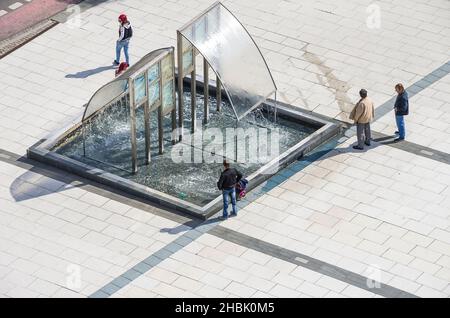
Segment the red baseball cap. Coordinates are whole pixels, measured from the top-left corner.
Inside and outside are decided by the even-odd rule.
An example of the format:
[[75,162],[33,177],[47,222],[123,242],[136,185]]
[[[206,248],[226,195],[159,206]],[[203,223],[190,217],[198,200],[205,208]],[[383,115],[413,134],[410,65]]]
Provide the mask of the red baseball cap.
[[123,23],[127,22],[127,16],[125,14],[121,14],[118,19]]

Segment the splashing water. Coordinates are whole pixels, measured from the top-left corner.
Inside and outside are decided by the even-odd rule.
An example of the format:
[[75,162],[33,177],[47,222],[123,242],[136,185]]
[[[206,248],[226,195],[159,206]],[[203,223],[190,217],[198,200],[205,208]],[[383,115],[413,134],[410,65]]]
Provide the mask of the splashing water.
[[[186,201],[203,206],[221,194],[216,187],[216,183],[222,168],[222,155],[232,161],[235,156],[235,144],[224,141],[217,141],[217,162],[177,163],[172,160],[171,127],[170,115],[163,118],[164,143],[165,152],[159,156],[157,120],[157,112],[152,112],[150,116],[151,138],[150,152],[152,157],[149,165],[145,165],[145,141],[143,107],[136,109],[136,128],[138,159],[138,170],[137,174],[131,174],[131,146],[129,106],[124,101],[120,101],[101,112],[85,125],[85,144],[86,156],[83,156],[83,136],[81,128],[59,144],[54,150],[58,153],[112,173]],[[210,116],[207,124],[203,124],[203,95],[196,94],[196,116],[199,131],[203,132],[207,129],[214,128],[219,129],[225,136],[227,128],[255,129],[262,128],[267,129],[268,137],[276,129],[279,134],[279,148],[281,154],[316,130],[314,128],[279,117],[276,122],[271,121],[266,113],[260,108],[253,111],[240,121],[236,122],[231,107],[226,100],[222,101],[220,113],[216,111],[217,102],[213,95],[209,97]],[[246,176],[250,175],[266,163],[259,162],[246,162],[234,165]],[[189,132],[191,125],[190,92],[185,92],[184,97],[184,126]],[[199,145],[189,146],[193,157],[205,157],[204,147],[214,145],[211,140],[201,140]],[[249,152],[251,147],[246,144],[245,136],[238,136],[239,140],[237,150],[239,154],[245,154],[244,159],[256,155]],[[225,149],[231,149],[232,155],[226,156]],[[182,143],[186,143],[191,139],[185,138]]]

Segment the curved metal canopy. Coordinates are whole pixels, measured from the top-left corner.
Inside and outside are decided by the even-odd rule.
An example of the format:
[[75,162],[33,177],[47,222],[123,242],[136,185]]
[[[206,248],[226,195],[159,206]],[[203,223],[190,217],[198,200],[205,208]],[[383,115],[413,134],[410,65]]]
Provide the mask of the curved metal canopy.
[[191,43],[207,61],[222,83],[238,120],[262,103],[271,95],[276,92],[277,88],[266,62],[261,52],[253,39],[248,32],[235,16],[224,6],[219,1],[178,31]]
[[83,116],[82,121],[84,121],[115,100],[128,91],[128,80],[133,79],[147,69],[151,64],[169,51],[174,49],[170,47],[168,48],[164,48],[158,49],[149,53],[142,58],[135,64],[130,67],[117,78],[103,86],[95,92],[87,104]]

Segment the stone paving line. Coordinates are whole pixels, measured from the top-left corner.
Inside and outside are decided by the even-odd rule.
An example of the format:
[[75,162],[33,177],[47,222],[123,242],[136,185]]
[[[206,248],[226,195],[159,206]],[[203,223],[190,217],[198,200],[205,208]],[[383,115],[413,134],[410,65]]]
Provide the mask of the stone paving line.
[[[170,244],[146,259],[139,263],[129,270],[118,277],[98,291],[91,295],[91,297],[101,297],[110,296],[150,269],[158,264],[163,260],[182,248],[194,240],[202,234],[210,230],[214,226],[214,223],[200,231],[193,234],[188,232]],[[335,278],[340,277],[347,277],[342,280],[358,287],[365,286],[364,284],[367,280],[367,278],[353,274],[343,269],[336,267],[331,274],[328,272],[330,276]],[[402,291],[398,291],[389,286],[384,286],[375,293],[385,296],[411,297],[411,295]],[[274,188],[282,181],[287,180],[288,173],[283,179],[278,176],[273,177],[278,181],[268,188],[266,186],[266,191]],[[329,147],[324,150],[313,153],[311,157],[318,157],[335,148]],[[0,158],[7,159],[11,159],[11,154],[6,155],[2,154]],[[307,164],[316,161],[310,157],[304,162]],[[313,267],[320,270],[320,264]],[[252,246],[254,248],[262,243],[260,243]],[[255,199],[253,192],[251,200]],[[275,181],[269,180],[268,184]],[[350,280],[348,277],[354,277]],[[226,237],[222,232],[222,236]],[[340,139],[341,143],[344,140]],[[264,191],[258,195],[261,195]]]
[[[369,287],[367,282],[369,278],[333,265],[323,262],[308,256],[284,249],[280,247],[237,232],[220,226],[216,222],[212,222],[205,230],[200,233],[191,234],[188,232],[170,245],[165,247],[136,266],[92,295],[91,297],[106,297],[118,291],[162,261],[188,245],[195,239],[206,232],[232,242],[278,258],[283,259],[336,279],[354,286],[385,297],[418,297],[414,295],[383,283],[375,289]],[[246,200],[244,204],[239,204],[241,210],[247,204],[261,196],[269,190],[273,189],[282,182],[289,179],[291,173],[281,172],[286,174],[283,177],[277,176],[267,182],[271,186],[260,187],[251,193],[251,198]],[[329,147],[324,150],[321,149],[310,155],[319,157],[334,148]],[[310,158],[310,160],[305,162],[301,167],[306,167],[310,163],[315,162],[315,159]],[[293,171],[300,171],[299,166]]]
[[[407,141],[438,150],[446,153],[450,153],[450,106],[447,92],[450,92],[450,74],[448,74],[439,81],[436,82],[413,96],[410,101],[411,112],[406,118]],[[380,133],[391,134],[397,130],[395,122],[394,113],[392,112],[380,118],[373,124],[372,128]]]
[[[389,12],[391,5],[383,4],[384,24],[391,26],[386,30],[371,31],[365,29],[363,15],[350,20],[360,27],[357,36],[352,33],[351,24],[347,17],[365,9],[367,4],[363,2],[339,3],[322,3],[318,5],[311,1],[306,1],[302,4],[293,2],[279,4],[274,1],[236,3],[232,1],[225,1],[239,16],[267,55],[269,65],[273,68],[276,79],[280,84],[280,90],[295,105],[326,114],[331,117],[339,116],[340,109],[337,104],[350,102],[349,96],[356,88],[350,87],[356,85],[373,86],[373,93],[376,101],[389,99],[392,87],[387,87],[388,80],[395,78],[413,81],[426,75],[431,67],[436,67],[449,59],[445,54],[445,38],[446,34],[442,19],[446,13],[442,4],[427,6],[419,1],[414,1],[417,5],[409,9],[408,21],[403,21],[405,12]],[[136,26],[141,31],[149,31],[146,27],[151,26],[150,31],[157,29],[161,20],[167,23],[168,29],[161,30],[161,34],[152,33],[146,40],[147,46],[154,38],[161,42],[164,37],[167,45],[173,38],[169,31],[183,23],[194,10],[198,12],[199,2],[195,1],[185,1],[167,5],[160,1],[147,5],[139,1],[129,1],[125,7],[120,4],[106,4],[93,7],[82,14],[86,24],[80,32],[85,32],[84,37],[90,47],[98,49],[98,42],[106,43],[106,39],[96,39],[95,43],[89,42],[93,35],[84,31],[96,28],[104,36],[108,36],[108,20],[118,11],[128,9],[135,16]],[[65,38],[76,46],[72,32],[65,32],[66,25],[61,25],[45,39],[38,39],[25,48],[30,52],[39,52],[50,39],[51,43],[63,33]],[[327,66],[322,73],[309,57],[312,53],[322,59]],[[50,47],[48,54],[55,60],[52,64],[59,64],[61,57],[60,51]],[[11,140],[3,140],[2,148],[17,152],[18,145],[11,144]],[[414,37],[410,24],[414,24],[419,17],[421,22],[417,31],[418,37]],[[54,94],[61,93],[58,87],[69,82],[63,77],[57,78],[61,85],[55,85]],[[17,57],[4,61],[10,66],[17,65]],[[364,80],[360,74],[365,67],[371,71]],[[86,55],[85,51],[71,49],[77,57]],[[427,46],[428,61],[424,61],[421,55]],[[394,22],[401,22],[402,27],[392,31]],[[363,33],[369,45],[361,48]],[[14,70],[14,74],[21,79],[23,70]],[[318,32],[322,29],[333,30],[333,23],[337,32]],[[408,54],[405,59],[399,57],[399,50]],[[150,15],[154,24],[145,21],[146,14]],[[66,43],[59,43],[61,49],[69,50]],[[211,1],[199,1],[202,5],[207,6]],[[308,43],[308,54],[301,50]],[[9,137],[20,139],[16,132]],[[84,63],[74,57],[68,60],[80,62]],[[343,90],[338,85],[334,88],[333,83],[342,84]],[[78,86],[77,82],[70,82],[71,86]],[[408,45],[401,40],[410,39]],[[429,39],[423,36],[431,32]],[[332,76],[327,77],[328,71],[332,72]],[[3,125],[12,126],[12,121]],[[20,54],[19,59],[28,58]],[[183,7],[184,16],[179,13]],[[100,80],[95,86],[101,86]],[[138,49],[134,47],[132,54]],[[141,13],[136,8],[142,9]]]
[[[209,231],[208,233],[234,243],[292,263],[309,269],[313,271],[341,281],[384,297],[395,298],[417,298],[417,296],[380,282],[376,282],[371,278],[360,275],[331,264],[318,260],[309,256],[294,252],[276,245],[262,241],[238,232],[219,226],[217,226]],[[378,287],[370,286],[371,284],[375,285],[379,283]]]
[[[185,247],[201,235],[210,231],[219,224],[214,217],[189,231],[178,238],[175,241],[142,261],[128,271],[124,273],[91,295],[90,297],[99,298],[108,297],[118,291],[162,261]],[[253,190],[244,200],[238,203],[239,209],[243,208],[253,200],[260,196],[288,178],[288,176],[282,176],[276,175],[267,181]],[[330,141],[325,144],[317,148],[309,156],[310,159],[315,154],[321,155],[325,152],[332,150],[337,141],[337,137]],[[301,169],[314,161],[306,161],[301,165],[297,165],[297,169]],[[216,216],[222,214],[219,211]]]
[[[270,243],[286,247],[291,246],[298,251],[361,274],[370,264],[376,264],[382,269],[385,284],[396,276],[391,284],[421,297],[429,297],[434,294],[446,298],[444,289],[450,279],[447,259],[450,249],[448,232],[449,226],[448,201],[442,202],[447,196],[437,196],[429,191],[440,193],[450,186],[449,166],[410,154],[395,148],[374,145],[365,152],[345,151],[349,148],[338,148],[327,154],[271,192],[262,199],[257,199],[239,219],[223,224],[228,228]],[[401,163],[400,159],[406,161],[401,172],[391,169]],[[428,287],[437,288],[436,292],[426,291]],[[401,283],[402,276],[408,279]],[[405,189],[400,189],[398,185],[404,185]],[[352,139],[345,146],[351,146]],[[373,174],[364,173],[366,169]],[[427,286],[420,286],[425,281]],[[433,279],[437,284],[431,285]]]
[[[289,92],[300,90],[308,92],[308,96],[303,96],[300,93],[298,96],[284,96],[292,101],[294,100],[297,105],[309,107],[328,116],[334,117],[339,115],[333,107],[328,107],[331,99],[335,100],[333,93],[338,93],[337,100],[349,101],[339,89],[329,95],[329,85],[342,83],[345,90],[356,83],[359,85],[364,85],[376,83],[374,87],[376,100],[386,100],[389,96],[381,92],[391,91],[390,83],[392,78],[396,78],[415,83],[409,86],[408,90],[411,89],[412,96],[429,91],[430,87],[448,73],[448,61],[444,64],[441,63],[449,58],[446,56],[442,56],[437,52],[441,51],[444,52],[445,41],[440,41],[439,38],[445,39],[448,33],[443,32],[445,25],[442,20],[445,16],[446,12],[442,2],[435,2],[436,7],[430,6],[425,6],[419,1],[415,1],[418,11],[422,10],[421,21],[428,21],[430,16],[433,16],[434,25],[426,23],[426,26],[420,25],[422,31],[413,34],[414,28],[418,27],[414,24],[417,20],[415,19],[417,12],[412,9],[407,11],[408,19],[411,23],[409,26],[404,20],[401,25],[389,25],[399,17],[386,11],[382,11],[388,15],[383,22],[387,27],[389,32],[390,28],[398,30],[398,34],[403,34],[402,38],[408,40],[405,42],[401,42],[408,54],[406,58],[399,53],[396,53],[397,49],[391,44],[395,42],[390,36],[383,31],[383,38],[379,38],[378,33],[369,34],[361,28],[362,33],[356,37],[349,33],[343,38],[342,26],[345,26],[345,30],[353,25],[343,17],[348,13],[346,10],[364,9],[364,5],[356,2],[346,2],[346,4],[341,4],[321,3],[319,8],[334,14],[322,13],[311,11],[310,20],[306,19],[302,19],[303,23],[296,25],[293,19],[293,15],[300,17],[305,17],[305,13],[304,9],[310,9],[310,1],[305,1],[306,8],[292,2],[288,3],[283,2],[282,5],[285,10],[277,11],[273,10],[274,2],[268,1],[252,1],[241,3],[227,0],[226,5],[230,4],[232,8],[236,10],[243,19],[256,39],[261,45],[264,53],[268,53],[268,57],[269,65],[274,66],[274,73],[278,82],[280,80],[280,86],[285,95],[289,95]],[[141,5],[144,11],[148,9],[152,12],[152,16],[158,21],[162,18],[171,17],[167,22],[170,29],[182,24],[184,17],[178,18],[175,23],[172,19],[172,13],[177,12],[180,4],[186,6],[186,18],[192,12],[197,11],[198,2],[192,1],[185,1],[184,3],[172,4],[164,4],[164,10],[155,10],[155,8],[161,6],[162,2],[155,2],[155,7],[149,5],[145,6],[139,1],[130,1],[131,6],[134,7]],[[413,154],[443,162],[448,158],[445,152],[439,152],[432,148],[424,147],[423,145],[406,142],[407,143],[390,144],[391,148],[397,148]],[[109,4],[104,6],[95,7],[85,13],[89,23],[85,27],[86,31],[96,26],[96,21],[106,22],[105,17],[109,18],[115,16],[116,12],[110,12],[110,8],[115,10],[130,9],[127,7]],[[259,192],[264,193],[272,192],[275,193],[284,191],[279,185],[295,175],[296,170],[286,169],[267,183],[257,192],[249,194],[248,201],[253,201],[259,199]],[[31,135],[26,140],[15,134],[8,133],[6,139],[10,142],[4,142],[8,150],[12,150],[17,149],[17,152],[24,147],[14,145],[9,138],[16,138],[18,143],[29,146]],[[320,28],[314,28],[314,21],[320,22],[326,30],[331,24],[339,26],[337,32],[330,33],[336,36],[336,41],[329,39],[326,34],[319,34]],[[39,52],[49,37],[45,36],[45,39],[39,38],[26,47],[26,50]],[[137,273],[130,270],[119,276],[112,286],[120,286],[126,282],[124,279],[134,278]],[[392,110],[393,98],[377,108],[377,115],[384,114]],[[432,232],[433,238],[438,238],[443,242],[449,240],[444,231],[437,231],[436,229]],[[51,43],[60,37],[60,28],[57,30],[52,30],[49,35]],[[372,232],[364,231],[364,235],[373,240],[381,240],[382,236]],[[328,68],[316,65],[309,65],[308,63],[318,62],[317,58],[325,58]],[[19,59],[9,58],[10,63],[25,63],[25,60],[21,61],[22,58],[26,58],[19,49]],[[437,265],[431,264],[419,263],[415,261],[414,265],[420,268],[437,268]],[[433,280],[429,277],[421,278],[421,282],[425,281],[428,285],[434,287],[432,282],[439,285],[443,283]],[[140,270],[143,270],[156,261],[154,258],[149,257],[147,260],[149,264],[141,262]],[[433,247],[433,251],[441,251],[445,252],[445,245],[432,243]],[[173,34],[167,30],[162,32],[164,38],[160,41],[166,43]],[[367,68],[375,71],[365,74],[370,78],[366,79],[360,75],[359,70]],[[10,128],[19,121],[9,118],[7,122],[0,123]],[[179,244],[168,247],[175,252],[176,250],[188,242],[182,239]],[[423,175],[425,182],[428,182],[428,190],[440,191],[442,186],[435,188],[431,185],[429,180]],[[405,255],[398,253],[389,253],[390,258],[407,259]],[[362,42],[362,37],[368,44],[369,53],[357,45]],[[312,155],[305,158],[305,162],[313,162],[318,159],[321,155]],[[25,97],[27,101],[42,100],[42,96],[32,95]],[[357,212],[364,216],[364,213],[372,213],[377,210],[363,210],[368,208],[368,206],[363,209],[359,207]],[[427,54],[422,55],[431,59],[427,62],[420,56],[422,53],[420,47],[427,48]],[[293,68],[279,62],[288,59],[292,65],[299,66],[301,68]],[[50,48],[50,53],[57,59],[54,61],[58,66],[60,56]],[[408,184],[413,183],[417,176],[415,175],[406,180],[401,179]],[[280,30],[273,30],[272,26],[274,22],[280,23]],[[32,118],[26,118],[25,123],[35,119],[38,123],[40,117],[32,116]],[[353,154],[355,158],[351,158],[357,167],[359,154]],[[130,10],[137,17],[142,15],[132,7]],[[414,224],[414,228],[421,231],[427,228],[423,226],[419,228],[419,224]],[[30,133],[34,138],[38,137],[40,130],[35,133],[30,129]],[[405,266],[404,270],[399,272],[409,273],[413,271],[410,268]],[[98,81],[85,83],[96,87],[99,85]],[[384,207],[388,202],[378,200],[377,203]],[[89,43],[90,36],[88,31],[83,33]],[[352,76],[348,85],[343,81],[347,79],[348,75]],[[373,252],[380,248],[378,245],[372,244]],[[433,219],[428,218],[427,221],[432,221],[434,225],[439,219]],[[297,201],[302,201],[302,195],[298,194],[296,198]],[[435,195],[436,199],[442,201],[444,196]],[[438,48],[435,43],[439,41],[444,44]],[[354,237],[348,236],[346,242],[351,242]],[[75,85],[73,93],[79,92],[79,88]],[[348,202],[341,199],[338,204],[347,204]],[[104,30],[103,25],[95,28],[95,30]],[[23,68],[17,69],[17,74],[23,73]],[[418,168],[423,168],[428,161],[424,160],[422,165]],[[409,191],[414,192],[414,189],[406,187],[405,191]],[[94,186],[88,187],[90,191],[96,191]],[[425,236],[421,239],[429,242],[429,237]],[[15,89],[9,83],[5,84],[8,88]],[[340,176],[339,181],[345,182],[344,176]],[[439,92],[441,98],[445,98],[445,93]],[[132,200],[127,200],[126,204],[133,205]],[[158,255],[162,257],[167,254],[162,251]],[[17,120],[21,118],[18,113],[14,115]],[[101,195],[111,198],[106,192]],[[319,197],[319,192],[310,192]],[[270,12],[270,17],[276,21],[268,19],[268,12]],[[379,159],[371,156],[371,160],[375,161]],[[73,40],[67,31],[67,38]],[[398,280],[391,286],[398,286]],[[299,39],[306,41],[300,45]],[[439,170],[433,172],[438,177]],[[210,3],[201,1],[204,6]],[[337,190],[335,189],[330,186],[327,190]],[[298,12],[303,12],[302,16],[298,16]],[[60,43],[62,49],[66,43]],[[85,56],[83,52],[78,52],[81,56]],[[433,205],[438,211],[439,205]],[[400,248],[407,248],[403,245],[399,244]],[[380,69],[386,74],[379,74]],[[78,103],[78,100],[73,100],[73,104]],[[424,34],[429,35],[425,41]],[[436,70],[430,73],[429,68]],[[11,100],[7,105],[12,107]],[[319,89],[320,84],[326,86]],[[429,250],[429,258],[433,255]],[[284,15],[287,17],[283,19],[279,18]],[[382,193],[387,198],[388,193]],[[441,211],[443,217],[446,211]],[[336,45],[339,41],[343,45]],[[145,51],[141,50],[137,56]],[[329,153],[325,149],[323,154]],[[123,199],[120,197],[113,197],[116,199]],[[63,66],[69,71],[67,65]],[[411,71],[398,71],[401,69]],[[257,7],[257,12],[252,11]],[[409,20],[409,16],[415,18]],[[307,55],[301,55],[306,51]],[[382,180],[388,182],[388,178]],[[154,211],[148,211],[151,213],[157,213]],[[99,296],[107,294],[99,293]],[[414,43],[413,38],[418,40]],[[30,88],[26,87],[29,93]],[[33,109],[31,106],[26,109]],[[11,111],[13,108],[6,108]],[[394,278],[401,278],[401,275]],[[354,21],[359,22],[354,19],[349,19]],[[388,51],[383,53],[383,49]],[[318,74],[318,79],[314,77]],[[8,161],[8,157],[3,160]],[[316,172],[320,175],[320,170]],[[344,241],[344,236],[340,238]],[[440,264],[445,264],[445,260]],[[420,295],[425,295],[421,291]],[[157,36],[155,33],[151,36]],[[307,81],[298,79],[307,79]],[[311,105],[317,102],[317,105]],[[182,221],[179,218],[177,222]],[[354,42],[350,41],[355,38]],[[408,207],[402,206],[403,209]],[[441,5],[441,9],[437,8]],[[300,24],[301,29],[298,28]],[[380,135],[381,138],[385,137]]]
[[381,144],[389,146],[400,149],[413,154],[424,157],[441,162],[446,164],[450,164],[450,154],[434,149],[416,144],[405,140],[401,142],[394,142],[393,139],[398,137],[397,135],[391,136],[377,132],[373,132],[372,138],[376,142],[380,142]]
[[187,226],[193,226],[202,222],[196,219],[172,210],[168,211],[167,208],[161,209],[148,205],[146,201],[136,197],[126,194],[122,192],[76,175],[62,173],[59,169],[40,163],[2,149],[0,149],[0,161],[20,167],[27,170],[66,184],[78,187],[95,194],[117,201],[119,201],[130,206],[149,212],[153,214]]
[[209,231],[218,224],[217,220],[214,217],[212,220],[204,222],[204,223],[190,230],[172,242],[134,266],[91,295],[90,298],[104,298],[112,295],[129,284],[134,280],[142,275],[178,251],[182,249],[205,233]]
[[[450,60],[445,63],[422,78],[410,86],[405,88],[410,98],[414,97],[414,96],[440,80],[449,74],[450,74]],[[393,111],[393,106],[397,97],[395,96],[390,99],[375,109],[375,121],[388,113]]]

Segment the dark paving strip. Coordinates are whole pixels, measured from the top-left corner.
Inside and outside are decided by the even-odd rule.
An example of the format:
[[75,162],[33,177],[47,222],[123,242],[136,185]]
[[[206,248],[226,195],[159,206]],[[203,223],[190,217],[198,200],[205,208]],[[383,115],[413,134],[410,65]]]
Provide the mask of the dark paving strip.
[[[173,234],[188,231],[169,244],[120,275],[91,295],[92,298],[102,298],[110,296],[124,287],[164,260],[183,248],[202,235],[207,232],[211,234],[238,244],[316,271],[322,274],[335,278],[352,285],[386,297],[417,297],[410,294],[381,283],[380,288],[369,288],[367,284],[368,278],[345,270],[330,264],[325,263],[269,243],[220,227],[216,218],[202,223],[198,220],[185,221],[178,218],[187,218],[165,212],[161,216],[171,219],[179,223],[185,223],[173,229],[167,231]],[[114,193],[114,190],[76,176],[68,174],[62,175],[59,170],[33,161],[10,152],[0,149],[0,160],[69,184],[77,184],[87,190],[132,206],[136,205],[136,201],[124,196]],[[321,145],[303,158],[287,167],[249,193],[246,198],[238,203],[240,210],[265,193],[271,190],[324,155],[335,149],[339,142],[341,136],[338,136]],[[143,202],[139,209],[148,210],[148,205]],[[153,207],[149,212],[157,214]]]
[[183,248],[198,238],[205,233],[209,231],[218,224],[218,219],[210,219],[194,229],[188,231],[173,241],[128,270],[89,296],[89,298],[105,298],[110,296],[129,284],[151,269]]
[[[441,79],[450,73],[450,61],[448,61],[412,85],[406,88],[410,99],[411,98],[423,90],[427,88]],[[375,119],[378,119],[390,112],[393,111],[394,104],[396,99],[396,95],[383,104],[376,108],[375,113]],[[392,83],[393,90],[396,83]]]
[[[150,256],[127,271],[114,279],[97,291],[90,295],[91,298],[105,298],[110,296],[121,289],[126,286],[152,268],[156,266],[164,260],[183,248],[198,238],[205,233],[210,233],[219,223],[217,219],[213,218],[189,230],[169,244]],[[268,180],[251,191],[244,200],[237,203],[240,210],[256,199],[277,186],[322,156],[335,148],[338,143],[339,135],[326,143],[322,144],[311,153],[303,157],[301,161],[296,162],[284,169],[278,174],[272,177]],[[171,233],[176,233],[179,231],[187,231],[180,226],[179,229],[173,229]]]
[[[71,185],[75,187],[79,187],[86,191],[100,195],[104,197],[156,215],[162,217],[189,227],[193,227],[202,223],[202,220],[189,217],[177,211],[174,211],[164,208],[157,207],[142,199],[125,193],[121,191],[81,177],[76,175],[67,173],[55,168],[2,149],[0,149],[0,161],[2,161],[55,180]],[[25,196],[18,200],[25,200],[31,198]],[[49,194],[56,191],[47,190],[45,194]],[[34,186],[40,186],[38,184]]]
[[[110,296],[129,284],[140,276],[192,242],[205,233],[211,234],[241,245],[316,271],[323,274],[340,280],[355,286],[386,297],[415,297],[415,296],[389,286],[382,284],[378,290],[367,287],[368,278],[342,269],[338,267],[313,259],[309,257],[257,239],[220,227],[217,219],[211,219],[203,223],[197,220],[189,221],[167,232],[174,234],[186,231],[183,235],[117,277],[90,296],[92,298],[102,298]],[[0,160],[69,184],[77,183],[85,189],[133,206],[137,203],[128,197],[113,193],[114,190],[76,176],[66,174],[62,175],[60,171],[12,153],[0,149]],[[249,193],[245,199],[239,202],[240,210],[265,193],[271,190],[324,155],[333,150],[339,143],[340,135],[320,146],[300,160],[292,164]],[[182,217],[165,212],[162,216],[171,219],[177,218],[176,222],[183,223]],[[143,202],[139,209],[147,210],[149,206]],[[151,212],[157,214],[152,208]]]
[[382,133],[376,132],[372,132],[373,141],[381,143],[379,144],[390,146],[411,153],[437,161],[447,164],[450,164],[450,154],[443,152],[427,147],[423,146],[410,142],[406,140],[398,142],[396,142],[393,140],[399,136],[390,136]]
[[207,233],[217,237],[265,254],[291,263],[311,270],[373,293],[390,298],[418,298],[417,296],[388,285],[381,283],[376,287],[369,287],[369,282],[375,283],[372,279],[352,272],[299,253],[260,240],[220,226],[216,226]]

